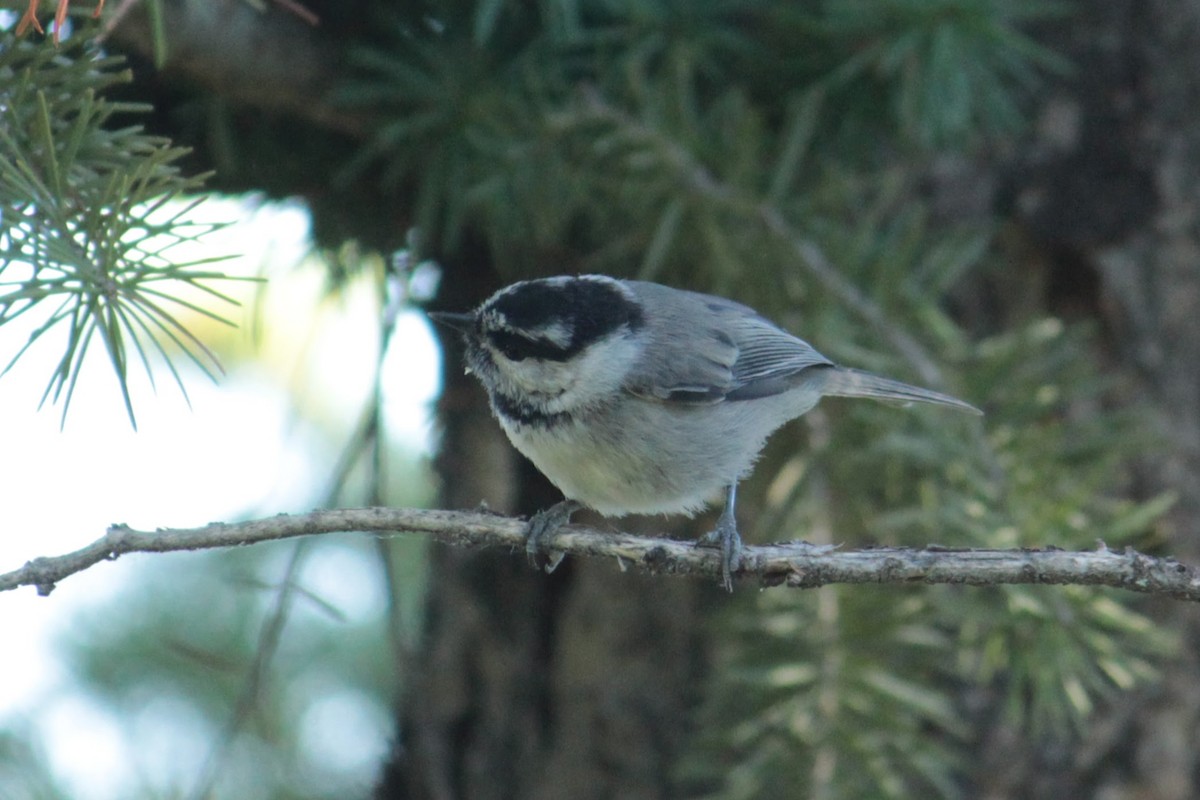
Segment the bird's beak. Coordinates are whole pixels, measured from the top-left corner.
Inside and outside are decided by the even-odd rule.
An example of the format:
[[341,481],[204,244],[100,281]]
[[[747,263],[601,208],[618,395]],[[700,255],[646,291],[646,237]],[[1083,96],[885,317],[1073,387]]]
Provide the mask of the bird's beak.
[[475,322],[475,315],[471,313],[429,312],[429,317],[439,324],[442,324],[464,333],[469,333],[473,330]]

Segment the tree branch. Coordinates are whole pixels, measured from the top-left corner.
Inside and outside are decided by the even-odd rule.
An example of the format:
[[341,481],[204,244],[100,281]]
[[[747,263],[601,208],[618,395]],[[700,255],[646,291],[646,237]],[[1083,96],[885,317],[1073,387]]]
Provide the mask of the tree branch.
[[[1054,584],[1097,585],[1200,602],[1200,571],[1173,559],[1147,556],[1132,550],[1114,551],[1101,544],[1096,551],[952,549],[935,545],[920,549],[890,547],[840,551],[795,542],[746,547],[739,577],[757,577],[762,585],[808,588],[837,583],[901,584],[906,583],[987,585],[1010,584]],[[488,513],[388,508],[324,510],[234,523],[213,523],[199,528],[138,531],[120,523],[111,526],[103,537],[82,549],[59,556],[34,559],[21,568],[0,575],[0,592],[30,585],[46,596],[58,582],[97,563],[130,553],[214,549],[315,534],[351,531],[424,534],[446,544],[463,547],[505,547],[523,553],[525,522]],[[550,548],[568,555],[613,558],[656,574],[696,575],[716,579],[720,576],[719,551],[696,547],[693,542],[628,534],[572,525],[549,537]]]

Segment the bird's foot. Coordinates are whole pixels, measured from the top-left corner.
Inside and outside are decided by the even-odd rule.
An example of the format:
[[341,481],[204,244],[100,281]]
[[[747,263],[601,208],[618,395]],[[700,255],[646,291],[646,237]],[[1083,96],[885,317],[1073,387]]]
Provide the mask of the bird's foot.
[[732,592],[733,585],[732,576],[740,567],[743,549],[742,541],[737,529],[736,521],[731,513],[723,513],[718,520],[716,528],[703,536],[697,541],[697,546],[708,547],[719,547],[721,551],[721,567],[722,585],[727,591]]
[[[530,561],[536,568],[540,568],[539,558],[544,540],[568,522],[573,513],[583,507],[575,500],[564,500],[546,509],[538,512],[529,520],[526,531],[526,552]],[[562,553],[552,553],[547,555],[546,567],[549,573],[561,562]]]

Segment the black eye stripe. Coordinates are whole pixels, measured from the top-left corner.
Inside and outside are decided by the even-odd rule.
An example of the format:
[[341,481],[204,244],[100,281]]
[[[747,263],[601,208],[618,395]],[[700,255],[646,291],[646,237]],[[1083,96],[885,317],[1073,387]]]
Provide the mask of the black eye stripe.
[[565,348],[546,339],[532,339],[509,331],[497,330],[486,333],[488,340],[494,348],[511,360],[520,361],[529,358],[564,362],[580,351],[584,345],[573,343]]

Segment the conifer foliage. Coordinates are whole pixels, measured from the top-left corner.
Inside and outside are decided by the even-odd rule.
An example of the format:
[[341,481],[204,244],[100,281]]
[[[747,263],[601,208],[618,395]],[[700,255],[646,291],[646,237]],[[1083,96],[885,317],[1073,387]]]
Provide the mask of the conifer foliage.
[[[1171,496],[1138,503],[1123,498],[1128,459],[1151,445],[1131,411],[1110,411],[1092,353],[1093,331],[1034,310],[998,322],[968,312],[986,283],[1006,268],[994,216],[949,213],[929,184],[935,165],[1021,135],[1030,94],[1071,65],[1032,38],[1031,27],[1067,13],[1059,5],[1019,0],[620,0],[513,1],[371,3],[371,25],[346,47],[350,67],[331,96],[336,108],[366,121],[356,151],[328,171],[331,186],[368,182],[401,202],[422,256],[445,257],[481,241],[505,280],[547,273],[594,271],[650,279],[736,297],[796,331],[838,361],[950,390],[986,409],[982,423],[868,404],[823,406],[774,440],[744,493],[748,540],[803,538],[824,543],[1068,548],[1146,546]],[[828,587],[812,592],[742,592],[713,622],[712,668],[695,710],[698,730],[671,779],[683,794],[728,797],[970,797],[972,767],[988,725],[1009,724],[1031,739],[1066,747],[1107,699],[1151,681],[1175,644],[1128,595],[1082,588]],[[124,387],[131,351],[149,369],[148,341],[167,362],[184,355],[209,372],[217,367],[205,349],[172,315],[173,303],[216,316],[224,299],[208,283],[221,276],[207,257],[173,260],[171,249],[205,234],[162,205],[202,186],[178,171],[179,148],[118,121],[136,108],[104,99],[122,75],[114,58],[76,46],[56,51],[8,36],[0,51],[0,325],[40,307],[51,309],[30,338],[65,327],[69,344],[46,392],[69,401],[82,354],[93,340],[102,342]],[[212,305],[178,297],[175,285],[202,288]]]
[[[175,316],[184,307],[220,320],[219,305],[230,301],[209,284],[225,276],[212,266],[221,256],[184,254],[179,245],[196,241],[217,226],[192,222],[189,213],[200,200],[181,207],[171,202],[202,190],[203,178],[183,175],[175,164],[187,151],[164,138],[147,134],[132,121],[149,107],[107,99],[106,92],[131,78],[119,57],[104,54],[77,37],[60,51],[41,42],[14,38],[11,32],[0,35],[0,255],[0,325],[26,315],[35,319],[28,341],[3,367],[7,372],[27,350],[52,331],[65,330],[67,345],[42,398],[62,401],[64,421],[86,352],[98,341],[105,349],[119,382],[131,423],[135,416],[127,379],[132,359],[151,372],[151,347],[184,389],[172,361],[182,355],[210,376],[220,369],[211,353]],[[181,287],[200,290],[190,296]]]

